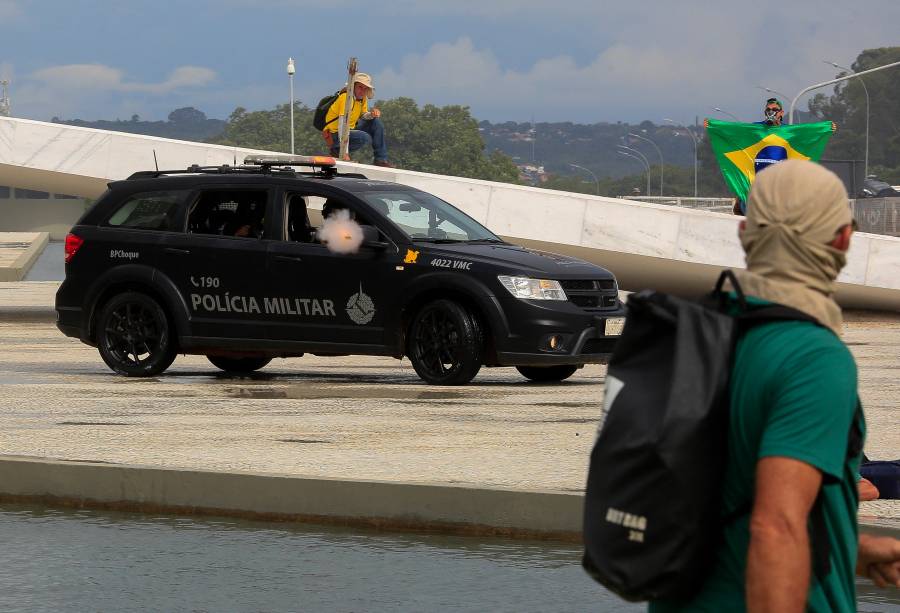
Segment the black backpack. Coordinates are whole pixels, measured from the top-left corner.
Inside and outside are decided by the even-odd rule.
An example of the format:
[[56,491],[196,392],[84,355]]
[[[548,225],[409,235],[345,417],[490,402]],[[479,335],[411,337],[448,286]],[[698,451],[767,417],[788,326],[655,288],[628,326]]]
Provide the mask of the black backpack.
[[313,118],[313,125],[317,131],[321,131],[325,129],[328,124],[332,123],[338,119],[337,117],[328,122],[326,120],[327,113],[330,108],[338,98],[345,90],[345,87],[335,93],[322,98],[317,105],[315,111]]
[[[732,272],[724,270],[713,293],[701,303],[647,290],[629,297],[626,324],[609,363],[605,389],[604,419],[591,455],[585,498],[583,566],[592,577],[626,600],[685,599],[698,591],[708,574],[724,523],[750,511],[751,502],[722,519],[721,510],[721,486],[725,470],[730,378],[733,351],[739,336],[755,325],[778,320],[816,321],[803,313],[777,304],[748,310],[744,296]],[[730,280],[743,311],[735,317],[725,313],[726,294],[722,289],[725,279]]]

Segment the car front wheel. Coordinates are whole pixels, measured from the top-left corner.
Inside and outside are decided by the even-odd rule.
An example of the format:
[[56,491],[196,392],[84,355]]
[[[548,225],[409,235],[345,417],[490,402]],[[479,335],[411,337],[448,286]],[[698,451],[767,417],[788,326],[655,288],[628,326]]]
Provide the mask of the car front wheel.
[[238,374],[241,373],[248,373],[256,371],[266,366],[271,360],[271,358],[259,357],[226,357],[222,356],[208,355],[207,358],[213,365],[226,372]]
[[424,381],[437,385],[462,385],[471,381],[479,371],[482,363],[483,343],[482,333],[478,320],[465,307],[451,300],[441,299],[427,304],[417,313],[410,327],[407,353],[416,372]]
[[115,372],[126,376],[143,377],[152,377],[162,372],[171,365],[176,355],[175,344],[165,312],[158,302],[148,295],[137,292],[127,292],[114,296],[103,306],[98,320],[97,337],[97,346],[103,361]]
[[557,382],[562,381],[568,378],[578,370],[579,366],[573,365],[559,365],[555,366],[542,367],[526,366],[519,366],[515,368],[524,376],[529,379],[536,382]]

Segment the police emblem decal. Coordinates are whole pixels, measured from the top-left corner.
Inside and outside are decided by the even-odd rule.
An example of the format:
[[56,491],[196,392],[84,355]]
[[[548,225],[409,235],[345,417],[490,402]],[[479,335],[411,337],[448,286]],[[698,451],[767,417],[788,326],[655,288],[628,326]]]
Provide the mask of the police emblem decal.
[[347,302],[346,311],[351,320],[355,323],[361,325],[367,324],[373,319],[375,312],[374,302],[368,295],[364,293],[360,282],[360,287],[359,292],[351,296]]

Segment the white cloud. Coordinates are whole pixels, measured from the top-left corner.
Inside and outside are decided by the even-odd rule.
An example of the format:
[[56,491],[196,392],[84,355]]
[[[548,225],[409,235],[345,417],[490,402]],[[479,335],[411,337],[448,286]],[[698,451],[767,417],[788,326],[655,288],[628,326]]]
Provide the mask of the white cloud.
[[716,83],[729,76],[726,66],[733,63],[735,53],[727,51],[712,57],[701,49],[684,47],[680,53],[674,54],[661,47],[645,44],[617,43],[602,51],[589,62],[580,64],[567,54],[538,60],[522,71],[503,67],[490,50],[476,48],[469,38],[461,38],[455,42],[434,44],[426,53],[405,56],[397,68],[387,68],[376,76],[376,86],[384,97],[409,96],[421,102],[444,104],[469,104],[475,112],[486,111],[491,114],[505,106],[518,120],[526,117],[535,109],[560,109],[553,119],[561,120],[593,111],[600,115],[605,107],[631,104],[642,106],[656,103],[662,91],[671,102],[696,99],[698,90],[709,92],[717,87]]
[[[863,17],[851,6],[825,11],[817,10],[809,0],[766,8],[767,0],[740,14],[725,6],[709,7],[692,0],[650,8],[646,1],[610,7],[575,0],[553,8],[553,21],[574,19],[572,33],[581,37],[579,44],[545,48],[545,54],[526,64],[504,52],[502,37],[474,40],[466,36],[433,44],[375,73],[380,97],[410,96],[420,102],[470,105],[476,118],[527,120],[530,116],[549,121],[657,120],[668,116],[685,121],[712,114],[712,106],[721,106],[748,120],[758,115],[767,94],[755,86],[759,84],[792,95],[811,83],[831,78],[836,72],[821,60],[828,59],[849,64],[862,49],[896,44],[895,26]],[[512,8],[513,0],[489,2],[424,3],[416,10],[409,0],[397,0],[414,11],[453,14],[466,10],[486,16],[507,14],[504,31],[511,32],[519,22],[548,14],[537,10],[537,0],[517,0],[518,11]],[[884,14],[900,15],[900,9],[891,2],[874,2]],[[597,24],[595,41],[583,38],[593,22]],[[804,97],[797,108],[806,108]]]
[[158,98],[180,93],[185,90],[198,90],[214,82],[217,76],[213,70],[204,67],[184,66],[174,69],[164,81],[152,83],[128,80],[123,70],[102,64],[71,64],[45,68],[37,70],[13,85],[14,112],[19,116],[46,118],[53,116],[91,118],[99,115],[84,109],[101,109],[99,117],[109,118],[107,114],[111,108],[120,109],[125,117],[133,113],[139,113],[147,106],[147,96]]
[[77,90],[120,92],[144,92],[152,94],[167,94],[186,87],[202,87],[216,79],[216,73],[208,68],[192,66],[183,66],[172,71],[166,80],[158,83],[143,83],[125,80],[123,70],[100,64],[74,64],[51,67],[39,70],[30,75],[29,80],[50,88],[64,88],[68,91]]
[[166,93],[173,90],[190,87],[203,87],[213,82],[216,78],[216,72],[208,68],[195,66],[182,66],[173,71],[165,82],[161,84],[146,86],[152,88],[144,91],[150,91],[162,93]]

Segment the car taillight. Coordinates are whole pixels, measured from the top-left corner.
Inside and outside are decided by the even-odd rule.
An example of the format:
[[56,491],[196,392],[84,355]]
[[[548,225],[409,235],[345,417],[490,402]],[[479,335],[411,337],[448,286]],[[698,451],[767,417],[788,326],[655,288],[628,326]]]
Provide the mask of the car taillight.
[[84,242],[84,239],[74,234],[68,233],[65,239],[65,263],[69,263],[75,255]]

